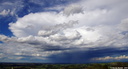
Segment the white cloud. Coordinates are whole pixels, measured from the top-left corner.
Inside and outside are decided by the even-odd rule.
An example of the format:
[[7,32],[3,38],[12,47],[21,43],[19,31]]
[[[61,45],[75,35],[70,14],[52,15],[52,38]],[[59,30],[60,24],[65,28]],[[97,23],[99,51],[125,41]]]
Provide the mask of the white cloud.
[[[70,47],[74,46],[81,47],[82,44],[82,47],[90,47],[107,46],[111,46],[116,47],[114,46],[119,46],[119,47],[127,45],[127,43],[124,43],[128,40],[126,39],[124,39],[125,35],[121,34],[121,31],[118,30],[117,25],[121,22],[116,23],[115,24],[116,20],[114,21],[110,19],[109,19],[112,14],[111,12],[119,13],[120,12],[118,9],[118,11],[112,8],[113,9],[105,9],[107,8],[102,9],[98,7],[97,9],[96,7],[92,10],[84,9],[86,8],[79,10],[85,13],[83,14],[80,13],[82,12],[75,13],[75,15],[74,12],[68,13],[71,14],[73,13],[74,15],[70,15],[68,17],[63,15],[63,11],[59,12],[61,13],[51,12],[33,13],[27,15],[22,18],[19,18],[17,22],[15,23],[10,23],[10,29],[13,33],[15,36],[19,38],[19,42],[23,42],[35,44],[40,44],[44,43],[47,45],[51,45],[66,46],[66,45]],[[74,38],[74,41],[69,39],[72,35],[72,34],[69,35],[71,36],[65,36],[69,34],[69,33],[74,33],[75,31],[79,32],[79,36],[81,36],[80,38],[76,40]],[[77,5],[74,5],[75,7],[71,7],[71,10],[72,9],[76,9],[76,6]],[[87,1],[87,3],[91,3],[91,1]],[[77,23],[78,20],[78,24],[77,25],[73,25]],[[74,37],[75,38],[79,37],[78,36],[78,35]],[[123,18],[120,18],[120,22],[122,19]],[[107,5],[110,3],[106,4],[105,2],[105,5]],[[31,35],[31,39],[29,38]],[[77,7],[78,10],[79,7]],[[119,41],[122,40],[122,42]],[[81,5],[83,6],[82,3]],[[68,8],[70,9],[69,7],[66,8]],[[114,3],[113,1],[112,3]],[[87,7],[89,7],[88,5]],[[113,24],[110,24],[111,23]],[[79,44],[81,45],[78,45]]]
[[5,16],[10,15],[14,16],[12,15],[15,15],[15,9],[11,10],[10,9],[6,10],[4,8],[4,10],[0,12],[0,15]]
[[4,10],[0,12],[0,15],[5,16],[9,14],[10,12],[9,8],[8,10]]
[[9,37],[4,35],[0,35],[0,41],[5,42],[9,42],[12,41],[10,42],[16,41],[16,38],[14,37]]
[[41,29],[38,33],[38,35],[43,36],[47,36],[47,37],[51,35],[53,35],[68,28],[74,27],[73,26],[74,24],[78,24],[78,21],[69,21],[68,23],[58,24],[54,25],[56,26],[51,26],[50,28],[50,26],[45,28],[45,26],[42,31]]
[[9,40],[7,36],[4,35],[0,35],[0,41],[8,41]]
[[[34,14],[32,13],[23,17],[24,18],[19,18],[17,22],[15,23],[10,23],[10,27],[9,27],[15,36],[20,37],[25,37],[30,35],[34,35],[34,36],[38,35],[38,31],[43,29],[45,27],[54,25],[60,23],[61,20],[61,23],[63,23],[65,19],[61,19],[63,20],[60,19],[63,17],[59,18],[60,17],[57,13],[53,12],[54,13],[50,13],[46,12],[48,13],[36,13]],[[58,21],[59,19],[60,21]]]
[[124,55],[120,55],[122,56],[113,57],[109,56],[98,58],[93,58],[93,60],[99,60],[103,61],[110,60],[117,60],[128,59],[128,56]]

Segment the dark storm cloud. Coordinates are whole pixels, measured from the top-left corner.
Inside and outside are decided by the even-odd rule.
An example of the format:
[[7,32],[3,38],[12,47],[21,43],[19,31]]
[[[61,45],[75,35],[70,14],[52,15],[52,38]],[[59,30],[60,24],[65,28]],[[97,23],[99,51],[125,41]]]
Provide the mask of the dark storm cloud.
[[111,56],[115,55],[113,56],[123,55],[127,55],[128,49],[128,48],[125,50],[121,50],[114,48],[107,48],[96,50],[93,49],[93,48],[87,51],[85,50],[77,50],[76,48],[76,51],[68,52],[61,53],[59,54],[55,54],[48,57],[52,62],[59,63],[63,62],[66,63],[83,63],[98,62],[109,62],[109,60],[107,61],[96,61],[91,59],[93,58],[100,57],[109,56],[107,55]]

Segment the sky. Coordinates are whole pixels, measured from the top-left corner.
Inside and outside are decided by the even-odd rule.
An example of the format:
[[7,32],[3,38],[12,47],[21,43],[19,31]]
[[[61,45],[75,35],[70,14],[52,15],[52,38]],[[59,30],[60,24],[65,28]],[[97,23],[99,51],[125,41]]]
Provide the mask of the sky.
[[42,63],[89,63],[110,62],[127,62],[128,60],[128,10],[127,8],[128,4],[128,0],[1,0],[0,3],[0,62],[11,62]]

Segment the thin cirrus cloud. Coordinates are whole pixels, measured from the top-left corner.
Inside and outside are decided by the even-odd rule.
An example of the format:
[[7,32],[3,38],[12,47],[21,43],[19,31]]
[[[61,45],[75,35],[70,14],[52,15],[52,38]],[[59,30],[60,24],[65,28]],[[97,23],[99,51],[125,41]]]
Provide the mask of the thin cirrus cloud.
[[[74,4],[70,4],[64,7],[63,5],[64,10],[59,10],[60,12],[51,11],[49,12],[45,12],[31,13],[21,18],[18,18],[16,22],[14,23],[9,23],[9,28],[12,32],[14,36],[10,37],[8,37],[4,35],[0,35],[0,41],[2,41],[5,43],[0,44],[0,49],[2,49],[2,54],[1,58],[6,57],[5,54],[11,54],[16,56],[32,56],[38,58],[36,59],[40,59],[39,57],[49,60],[49,56],[63,53],[67,52],[71,54],[72,52],[74,55],[74,50],[77,54],[76,49],[84,51],[82,50],[84,49],[86,53],[89,50],[93,50],[101,48],[124,48],[128,45],[127,41],[128,41],[127,31],[128,21],[126,11],[127,7],[126,0],[122,1],[118,0],[109,1],[111,0],[106,1],[96,0],[97,1],[90,0],[86,1],[82,0],[79,2]],[[114,59],[117,57],[106,57],[104,58],[99,58],[102,59]],[[14,49],[18,51],[19,52],[15,53]],[[94,57],[90,57],[91,60]],[[78,3],[79,4],[81,5],[79,7]],[[91,49],[91,48],[95,48],[96,49]],[[21,58],[18,59],[23,59],[23,57]],[[124,59],[126,58],[122,58],[120,59]],[[125,32],[125,34],[122,33]],[[119,58],[121,57],[120,55]]]

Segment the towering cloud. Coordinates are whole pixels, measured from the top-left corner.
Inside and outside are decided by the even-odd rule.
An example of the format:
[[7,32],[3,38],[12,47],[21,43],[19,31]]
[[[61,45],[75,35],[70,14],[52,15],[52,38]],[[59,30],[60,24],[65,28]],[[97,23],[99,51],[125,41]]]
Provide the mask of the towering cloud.
[[[127,29],[128,23],[127,12],[128,10],[126,10],[128,5],[126,0],[122,1],[118,0],[109,1],[111,0],[106,1],[107,0],[81,0],[77,3],[73,4],[69,4],[64,7],[65,6],[59,7],[63,8],[63,10],[49,11],[44,11],[35,13],[31,13],[22,17],[18,17],[17,21],[13,23],[9,23],[9,28],[13,34],[14,36],[9,37],[4,35],[0,35],[0,41],[4,42],[0,45],[0,50],[1,48],[0,54],[2,51],[2,58],[10,56],[8,54],[10,54],[12,58],[13,55],[18,56],[23,56],[16,59],[21,59],[25,57],[26,56],[30,57],[43,58],[45,59],[50,56],[55,56],[56,54],[60,54],[62,53],[67,55],[67,53],[70,54],[78,52],[81,53],[80,56],[84,54],[88,55],[91,50],[91,58],[96,57],[95,55],[92,55],[92,52],[95,53],[95,51],[100,50],[106,48],[114,48],[122,49],[127,48],[128,42],[127,44],[128,38],[128,27]],[[101,60],[112,59],[123,59],[128,57],[124,56],[110,57],[109,54],[106,54],[107,50],[106,49],[105,55],[100,56],[104,56],[108,55],[108,57],[98,58],[95,59],[99,61]],[[2,11],[1,15],[2,14],[9,13],[6,11]],[[65,59],[69,56],[64,56]],[[60,58],[63,55],[59,55]],[[4,56],[7,54],[8,56]],[[69,57],[74,57],[72,56],[71,56]],[[15,49],[16,51],[13,50]]]

